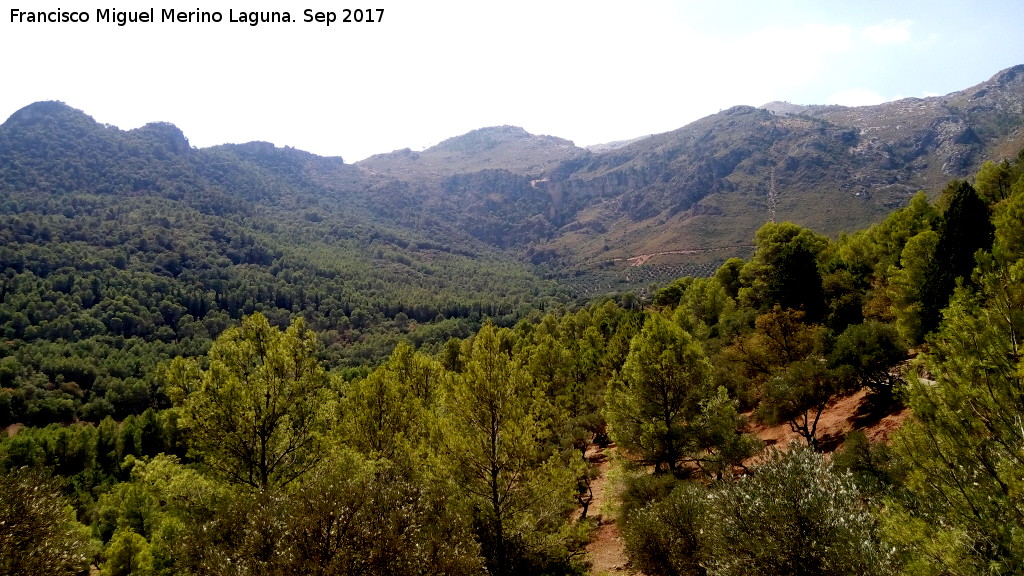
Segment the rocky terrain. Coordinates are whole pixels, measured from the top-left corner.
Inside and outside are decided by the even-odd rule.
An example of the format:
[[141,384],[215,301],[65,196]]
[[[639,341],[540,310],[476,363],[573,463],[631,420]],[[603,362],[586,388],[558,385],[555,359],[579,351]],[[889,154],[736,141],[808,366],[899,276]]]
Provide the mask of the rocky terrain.
[[[752,233],[767,220],[789,220],[833,236],[862,228],[903,204],[920,189],[936,195],[950,179],[967,177],[981,162],[1014,156],[1024,144],[1024,65],[1001,71],[985,83],[941,97],[907,99],[866,107],[806,106],[775,102],[759,107],[737,106],[666,133],[584,150],[567,141],[508,127],[479,129],[418,153],[406,150],[381,155],[356,163],[373,183],[368,190],[374,204],[409,201],[425,213],[504,250],[515,250],[524,258],[547,267],[555,275],[577,281],[579,290],[601,291],[609,287],[636,288],[682,275],[706,273],[727,257],[749,255]],[[421,221],[425,216],[391,212],[389,216]]]

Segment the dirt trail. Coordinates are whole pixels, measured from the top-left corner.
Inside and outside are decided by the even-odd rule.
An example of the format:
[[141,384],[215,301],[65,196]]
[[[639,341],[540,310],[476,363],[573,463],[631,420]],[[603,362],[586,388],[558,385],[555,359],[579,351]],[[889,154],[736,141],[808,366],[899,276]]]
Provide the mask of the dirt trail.
[[[625,575],[632,576],[644,576],[638,570],[630,565],[619,527],[609,512],[611,502],[616,496],[608,477],[610,466],[609,457],[614,451],[614,446],[603,448],[591,444],[586,453],[587,460],[599,467],[600,475],[592,481],[593,499],[589,508],[591,518],[601,515],[601,521],[593,533],[590,542],[585,548],[592,565],[591,574],[595,576]],[[863,430],[872,442],[885,441],[909,416],[909,410],[905,408],[900,409],[888,404],[876,404],[868,390],[864,389],[852,394],[838,398],[831,402],[822,414],[818,424],[819,445],[827,452],[837,450],[850,430]],[[784,448],[792,441],[802,442],[799,435],[791,430],[788,425],[766,426],[753,423],[748,431],[759,437],[769,446]]]
[[740,248],[746,249],[756,247],[752,245],[738,245],[734,246],[713,248],[703,248],[683,250],[676,250],[664,251],[646,254],[641,254],[636,256],[625,258],[613,258],[612,261],[617,262],[625,261],[629,263],[629,267],[637,267],[645,264],[654,257],[672,255],[694,255],[726,250],[734,250]]
[[591,573],[595,576],[618,574],[634,576],[643,576],[640,572],[630,566],[621,534],[614,518],[609,515],[607,503],[615,497],[607,475],[611,465],[607,459],[613,447],[603,448],[592,444],[586,454],[588,461],[599,466],[600,475],[591,482],[593,497],[589,510],[592,517],[601,517],[599,524],[593,533],[590,542],[586,547],[587,554],[592,564]]

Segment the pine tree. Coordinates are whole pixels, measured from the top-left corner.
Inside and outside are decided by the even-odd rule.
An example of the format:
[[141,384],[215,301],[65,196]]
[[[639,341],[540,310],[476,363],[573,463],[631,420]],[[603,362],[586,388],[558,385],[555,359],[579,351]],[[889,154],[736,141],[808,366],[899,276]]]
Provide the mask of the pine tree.
[[942,308],[946,307],[959,279],[970,281],[971,273],[975,266],[975,254],[980,250],[990,250],[993,242],[994,229],[990,221],[988,208],[969,183],[960,181],[951,184],[949,205],[944,213],[938,239],[933,256],[926,269],[924,283],[921,290],[921,329],[925,335],[938,327]]
[[819,256],[828,244],[828,239],[809,230],[788,222],[778,223],[768,222],[758,230],[755,237],[757,248],[753,258],[741,271],[741,279],[746,285],[738,291],[740,300],[753,307],[766,310],[777,305],[784,309],[802,310],[810,321],[818,321],[823,317],[825,306],[822,280],[817,261]]
[[175,359],[168,369],[172,397],[182,413],[182,424],[189,431],[193,447],[206,463],[229,481],[261,489],[287,484],[309,470],[322,456],[321,439],[330,411],[329,377],[316,358],[317,339],[299,318],[284,332],[271,326],[265,316],[258,313],[243,319],[242,326],[227,330],[214,343],[209,353],[209,369],[201,370],[195,360]]
[[[714,453],[723,445],[733,443],[739,423],[734,406],[727,399],[723,402],[711,382],[712,366],[698,342],[681,328],[657,314],[650,314],[640,334],[633,338],[621,375],[610,383],[607,391],[605,412],[610,434],[620,448],[640,463],[654,466],[656,472],[678,473],[685,463],[702,464],[719,459]],[[731,413],[732,417],[723,419],[721,415]]]
[[443,473],[451,482],[451,488],[463,498],[468,512],[475,516],[478,537],[490,572],[501,576],[539,570],[537,563],[564,561],[571,555],[565,550],[572,544],[566,517],[573,507],[577,476],[581,473],[582,462],[572,453],[552,452],[544,436],[550,425],[539,418],[546,411],[527,371],[502,343],[502,337],[493,325],[487,323],[474,338],[464,372],[453,375],[443,390],[438,409],[441,438],[440,457]]
[[981,277],[981,294],[959,288],[945,313],[942,326],[930,339],[931,350],[926,356],[926,366],[935,381],[912,380],[907,401],[916,416],[899,431],[894,442],[895,452],[907,472],[908,499],[889,509],[887,526],[892,537],[911,548],[911,573],[994,573],[1019,574],[1024,562],[1024,472],[1024,428],[1020,425],[1024,407],[1024,312],[1024,260],[989,272]]

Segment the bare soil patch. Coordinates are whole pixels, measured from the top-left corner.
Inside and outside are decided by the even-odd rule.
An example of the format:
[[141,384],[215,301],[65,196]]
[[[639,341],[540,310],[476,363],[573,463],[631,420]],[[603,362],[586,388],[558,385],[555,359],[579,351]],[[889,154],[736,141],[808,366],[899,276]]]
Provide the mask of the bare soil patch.
[[[911,413],[906,407],[894,405],[868,389],[864,388],[852,394],[834,399],[822,413],[818,423],[817,434],[819,447],[825,452],[832,452],[840,448],[845,440],[847,434],[855,430],[862,430],[871,442],[887,441],[892,432],[899,428]],[[784,448],[794,441],[804,442],[803,438],[786,423],[773,426],[761,425],[751,418],[750,431],[765,442],[767,446]]]

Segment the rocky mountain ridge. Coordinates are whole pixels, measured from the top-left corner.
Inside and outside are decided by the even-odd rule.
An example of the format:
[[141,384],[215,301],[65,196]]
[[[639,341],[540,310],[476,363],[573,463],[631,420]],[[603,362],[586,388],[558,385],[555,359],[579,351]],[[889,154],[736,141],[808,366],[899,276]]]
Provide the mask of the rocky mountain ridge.
[[[575,277],[594,273],[636,287],[638,279],[660,281],[686,273],[700,273],[729,256],[746,256],[753,232],[767,220],[790,220],[831,235],[863,228],[904,203],[920,189],[936,194],[949,179],[968,177],[982,162],[1013,156],[1024,144],[1024,65],[1001,71],[986,82],[945,96],[907,99],[865,107],[813,106],[773,103],[761,107],[737,106],[666,133],[589,151],[575,150],[556,165],[542,171],[488,168],[457,175],[453,172],[433,190],[422,185],[415,191],[429,208],[429,198],[452,200],[454,182],[459,210],[444,215],[475,236],[505,249],[521,249],[528,258]],[[467,134],[460,159],[465,167],[473,153],[495,167],[492,148],[473,149]],[[372,166],[378,175],[402,176],[380,158]]]
[[[226,145],[199,150],[172,124],[156,123],[126,132],[96,124],[89,116],[59,103],[35,103],[13,114],[0,131],[0,170],[6,180],[52,188],[89,190],[92,182],[111,188],[92,192],[134,193],[144,190],[179,196],[189,194],[190,187],[214,187],[230,203],[234,194],[249,203],[285,198],[296,189],[331,201],[308,209],[310,214],[339,206],[367,220],[459,246],[481,242],[542,268],[543,273],[570,283],[581,294],[642,287],[683,275],[708,273],[729,256],[749,256],[754,231],[768,220],[789,220],[830,235],[863,228],[903,204],[919,189],[937,193],[949,179],[968,177],[984,161],[1014,156],[1024,143],[1024,65],[1001,71],[984,83],[944,96],[908,99],[865,107],[803,106],[785,103],[734,107],[666,133],[586,150],[558,137],[533,135],[513,125],[478,129],[418,152],[407,149],[377,155],[353,164],[263,142]],[[69,175],[47,161],[63,154],[84,158]],[[191,162],[203,181],[176,178],[175,169]],[[13,146],[36,150],[15,163],[5,149]],[[36,130],[35,123],[60,121],[59,131]],[[124,182],[95,175],[107,172],[125,173]],[[250,181],[243,191],[222,185],[228,182]],[[142,166],[140,158],[155,159],[157,164]]]

